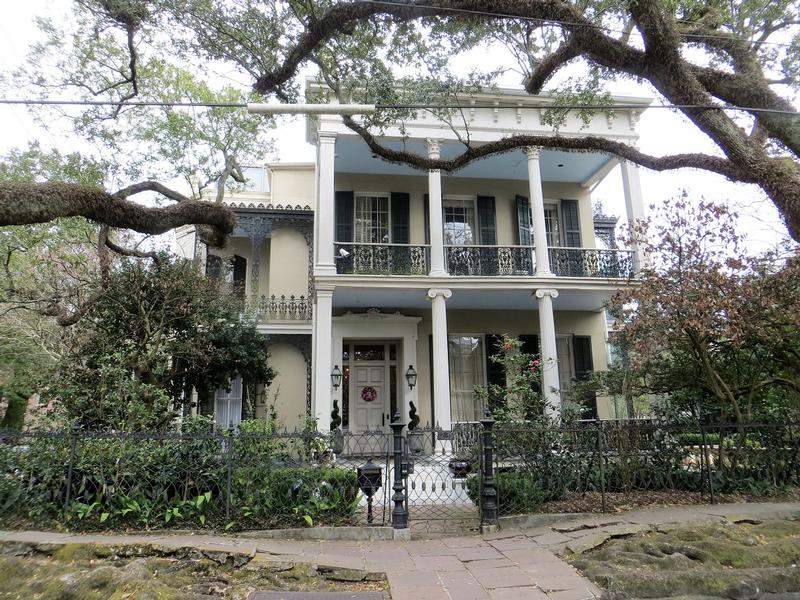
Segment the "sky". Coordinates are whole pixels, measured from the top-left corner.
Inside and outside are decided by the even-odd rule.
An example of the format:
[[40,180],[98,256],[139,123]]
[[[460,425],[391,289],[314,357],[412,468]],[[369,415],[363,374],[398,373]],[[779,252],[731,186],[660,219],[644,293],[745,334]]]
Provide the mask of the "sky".
[[[685,169],[661,173],[640,169],[645,204],[657,206],[666,204],[683,189],[688,189],[692,197],[727,204],[739,213],[741,230],[746,234],[746,246],[750,252],[763,251],[788,238],[776,208],[757,186],[730,182],[720,176],[697,170]],[[709,139],[677,111],[653,109],[642,114],[637,130],[640,136],[638,147],[642,152],[658,156],[689,151],[698,152],[713,152],[715,146]],[[4,18],[0,20],[0,74],[7,73],[17,67],[27,52],[28,44],[36,35],[34,17],[67,12],[69,0],[27,0],[23,2],[5,0]],[[36,126],[21,106],[0,105],[0,155],[15,147],[23,147],[36,139],[46,148],[55,147],[63,151],[80,151],[80,142]],[[300,141],[305,139],[305,126],[303,117],[280,118],[281,125],[275,133],[276,152],[273,158],[282,162],[314,161],[314,147]],[[625,213],[621,174],[618,167],[594,190],[593,198],[601,201],[605,212],[623,217]],[[613,83],[611,92],[618,95],[653,96],[647,88],[632,82]],[[485,57],[477,55],[462,57],[465,65]],[[512,78],[499,82],[505,86],[516,86]]]

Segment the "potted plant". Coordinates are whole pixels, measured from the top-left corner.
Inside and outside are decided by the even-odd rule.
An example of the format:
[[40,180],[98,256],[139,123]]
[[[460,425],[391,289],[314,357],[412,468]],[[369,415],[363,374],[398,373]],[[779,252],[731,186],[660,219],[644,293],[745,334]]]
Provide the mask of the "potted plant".
[[413,402],[409,402],[409,417],[407,438],[408,450],[412,453],[420,453],[423,449],[423,432],[417,430],[420,421],[415,404]]
[[331,449],[335,454],[339,454],[343,453],[344,439],[343,433],[340,428],[342,421],[339,412],[338,399],[333,399],[333,408],[331,414],[331,422],[330,426],[331,432]]

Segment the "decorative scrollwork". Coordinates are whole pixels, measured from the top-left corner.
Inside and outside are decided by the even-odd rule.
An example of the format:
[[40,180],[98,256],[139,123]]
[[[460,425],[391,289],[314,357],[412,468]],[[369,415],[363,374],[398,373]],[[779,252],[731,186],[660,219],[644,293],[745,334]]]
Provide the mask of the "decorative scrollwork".
[[392,244],[371,244],[337,243],[335,247],[338,274],[415,275],[426,275],[429,270],[429,250],[428,246]]
[[445,246],[445,253],[447,269],[450,275],[463,276],[525,276],[534,274],[533,248],[525,246]]
[[576,277],[625,278],[631,278],[634,273],[633,252],[626,250],[614,250],[567,248],[549,248],[549,254],[552,272],[557,276]]
[[274,294],[268,297],[262,294],[258,308],[258,315],[260,320],[298,320],[309,321],[312,317],[312,308],[313,304],[310,299],[302,295],[298,297],[291,295],[287,298],[286,294],[278,297]]

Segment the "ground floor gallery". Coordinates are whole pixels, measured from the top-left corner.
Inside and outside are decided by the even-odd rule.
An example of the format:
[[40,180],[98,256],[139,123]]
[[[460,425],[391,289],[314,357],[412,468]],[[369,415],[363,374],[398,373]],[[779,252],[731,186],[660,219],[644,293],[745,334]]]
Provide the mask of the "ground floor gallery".
[[[215,404],[215,417],[220,424],[236,424],[243,414],[261,417],[274,413],[282,424],[290,428],[303,427],[309,417],[316,418],[320,429],[329,429],[332,411],[340,418],[342,428],[353,432],[387,430],[393,414],[399,414],[406,423],[414,410],[421,424],[449,428],[452,423],[480,420],[485,408],[473,390],[493,383],[504,385],[505,374],[501,366],[490,359],[499,352],[502,335],[518,337],[525,353],[542,355],[541,335],[537,311],[483,310],[452,310],[447,312],[446,361],[436,361],[432,311],[382,311],[377,309],[353,311],[342,309],[334,312],[331,322],[329,364],[314,364],[317,340],[314,335],[268,335],[270,363],[277,375],[269,387],[257,387],[248,412],[246,392],[240,380],[233,382],[230,390],[219,390]],[[603,311],[556,311],[554,315],[555,334],[554,359],[549,366],[557,372],[558,399],[565,402],[574,381],[592,370],[605,370],[608,365],[607,322]],[[621,416],[612,398],[600,397],[586,406],[586,417],[613,418]],[[436,399],[436,389],[443,389],[442,380],[446,381],[447,399]]]

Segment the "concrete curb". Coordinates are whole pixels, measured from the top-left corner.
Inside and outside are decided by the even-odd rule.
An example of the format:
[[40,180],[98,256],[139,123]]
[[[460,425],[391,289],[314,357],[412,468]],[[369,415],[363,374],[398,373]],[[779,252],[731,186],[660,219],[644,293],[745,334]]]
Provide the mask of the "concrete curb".
[[604,516],[596,513],[549,513],[545,514],[518,515],[499,517],[499,523],[500,529],[533,529],[548,526],[567,521],[579,520],[593,517]]
[[288,529],[266,530],[253,530],[237,533],[235,537],[249,539],[300,540],[329,541],[389,541],[397,539],[410,539],[410,529],[396,530],[390,527],[362,527],[345,526],[341,527],[323,527]]

